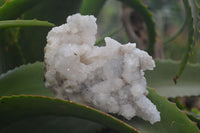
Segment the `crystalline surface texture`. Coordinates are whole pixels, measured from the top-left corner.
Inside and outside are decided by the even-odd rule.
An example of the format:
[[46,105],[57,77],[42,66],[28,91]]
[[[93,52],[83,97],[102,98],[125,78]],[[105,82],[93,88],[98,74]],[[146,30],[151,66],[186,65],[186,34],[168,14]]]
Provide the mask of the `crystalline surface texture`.
[[145,96],[149,93],[146,89],[146,81],[143,70],[152,70],[155,64],[151,56],[150,56],[144,51],[137,49],[135,43],[130,43],[123,45],[107,36],[105,39],[106,46],[102,47],[93,46],[96,40],[95,36],[97,31],[96,18],[93,16],[84,16],[77,14],[67,17],[67,23],[58,27],[54,27],[48,34],[47,39],[47,44],[45,48],[45,78],[46,80],[45,85],[52,90],[57,97],[70,100],[97,108],[105,112],[119,114],[129,120],[135,116],[138,116],[153,123],[160,121],[160,112],[157,111],[156,106]]

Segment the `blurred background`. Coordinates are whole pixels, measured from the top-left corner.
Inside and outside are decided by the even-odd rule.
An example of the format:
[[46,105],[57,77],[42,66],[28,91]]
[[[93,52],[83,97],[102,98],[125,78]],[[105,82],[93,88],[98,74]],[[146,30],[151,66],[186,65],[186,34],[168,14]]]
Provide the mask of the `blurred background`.
[[[185,12],[184,10],[184,6],[182,2],[182,0],[152,0],[145,3],[148,5],[148,9],[153,13],[153,18],[156,24],[157,35],[158,35],[160,41],[163,48],[163,52],[165,60],[166,59],[170,59],[178,61],[182,59],[184,52],[186,48],[187,40],[187,28],[185,28],[183,32],[176,38],[172,41],[168,43],[164,44],[164,42],[174,34],[180,28],[184,21]],[[97,20],[98,24],[98,33],[97,38],[100,38],[123,25],[122,20],[123,11],[121,2],[114,0],[108,0],[105,4],[100,13]],[[196,45],[194,49],[193,54],[190,58],[189,62],[193,63],[197,63],[200,62],[200,43],[196,43]],[[112,37],[122,43],[127,43],[130,41],[125,30],[123,29],[117,34]]]

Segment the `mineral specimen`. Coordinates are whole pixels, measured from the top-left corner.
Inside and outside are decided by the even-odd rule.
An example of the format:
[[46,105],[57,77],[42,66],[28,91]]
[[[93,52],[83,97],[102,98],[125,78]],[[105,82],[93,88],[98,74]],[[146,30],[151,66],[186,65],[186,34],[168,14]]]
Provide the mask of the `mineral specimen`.
[[153,59],[144,51],[137,48],[135,43],[130,43],[123,45],[107,36],[105,39],[106,46],[102,47],[93,46],[96,40],[95,35],[97,32],[96,18],[93,16],[84,16],[77,14],[67,17],[67,23],[58,27],[54,27],[48,34],[47,39],[47,44],[45,48],[45,85],[52,90],[57,97],[88,105],[109,113],[113,113],[121,115],[129,120],[135,116],[138,116],[153,123],[160,121],[160,114],[153,103],[145,96],[149,93],[146,89],[146,81],[143,70],[152,70],[155,66]]

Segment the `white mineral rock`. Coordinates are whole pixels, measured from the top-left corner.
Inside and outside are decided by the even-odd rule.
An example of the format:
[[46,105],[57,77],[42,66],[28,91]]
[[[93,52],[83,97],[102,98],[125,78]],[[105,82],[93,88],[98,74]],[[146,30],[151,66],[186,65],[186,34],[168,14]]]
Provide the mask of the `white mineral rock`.
[[105,38],[106,46],[104,47],[99,47],[93,46],[96,40],[95,35],[97,31],[96,18],[93,16],[83,16],[78,14],[67,17],[67,23],[53,29],[48,33],[47,40],[47,44],[45,48],[45,78],[46,80],[45,85],[52,90],[57,97],[74,101],[80,103],[92,106],[105,112],[118,114],[123,116],[129,120],[135,116],[138,116],[153,123],[160,121],[160,114],[153,103],[145,96],[149,93],[146,89],[146,81],[143,70],[152,70],[155,64],[151,57],[144,51],[137,49],[135,43],[129,43],[125,45],[122,45],[118,42],[108,37]]

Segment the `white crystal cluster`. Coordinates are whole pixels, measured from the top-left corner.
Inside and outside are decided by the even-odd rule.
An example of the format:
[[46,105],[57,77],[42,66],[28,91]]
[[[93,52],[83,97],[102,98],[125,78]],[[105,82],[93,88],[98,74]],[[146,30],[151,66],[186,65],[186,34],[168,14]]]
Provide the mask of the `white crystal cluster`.
[[104,47],[99,47],[93,46],[96,40],[95,35],[97,31],[96,18],[93,16],[83,16],[78,14],[67,17],[67,23],[53,29],[48,33],[47,40],[47,44],[45,48],[45,78],[46,80],[45,85],[53,91],[57,97],[74,101],[80,103],[88,105],[109,113],[115,113],[123,116],[127,119],[130,119],[137,115],[145,120],[149,120],[152,124],[160,120],[160,114],[153,103],[145,96],[149,93],[146,89],[146,81],[143,70],[152,70],[155,65],[151,57],[145,52],[136,48],[136,43],[129,43],[125,45],[122,45],[118,42],[108,37],[105,38],[106,46]]

